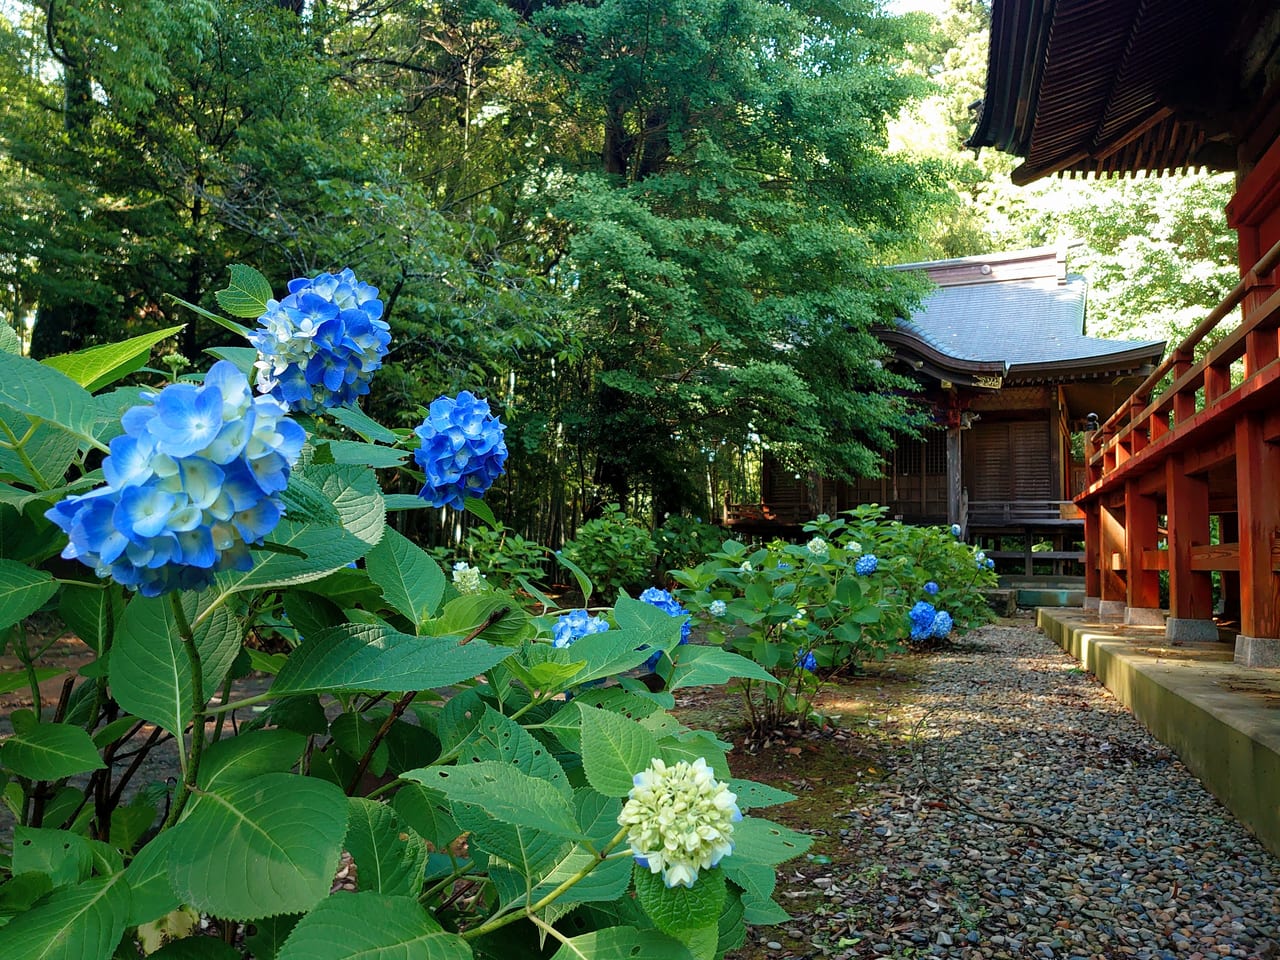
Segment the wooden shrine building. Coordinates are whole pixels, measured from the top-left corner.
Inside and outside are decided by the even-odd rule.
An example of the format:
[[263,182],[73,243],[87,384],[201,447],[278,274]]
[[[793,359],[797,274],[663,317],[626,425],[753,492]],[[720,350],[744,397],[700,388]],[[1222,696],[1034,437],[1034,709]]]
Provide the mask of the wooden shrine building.
[[1070,499],[1085,486],[1084,462],[1072,457],[1072,434],[1083,430],[1090,414],[1106,419],[1160,361],[1164,343],[1108,340],[1085,336],[1086,286],[1083,277],[1067,274],[1065,256],[1050,247],[1034,250],[903,265],[895,269],[923,271],[936,286],[914,314],[876,332],[892,353],[889,362],[921,383],[920,399],[931,412],[935,426],[919,438],[903,434],[886,457],[882,476],[847,482],[794,474],[765,461],[761,505],[731,507],[729,525],[759,533],[792,532],[808,519],[866,503],[887,505],[891,515],[910,523],[959,525],[1003,564],[1016,559],[1031,575],[1033,543],[1052,548],[1034,556],[1047,561],[1082,560],[1083,519]]
[[[1227,619],[1238,620],[1237,662],[1280,666],[1280,286],[1275,269],[1280,260],[1280,4],[1265,0],[994,0],[987,90],[970,146],[992,146],[1026,158],[1013,177],[1020,184],[1048,175],[1148,175],[1195,168],[1236,171],[1237,187],[1226,213],[1238,236],[1240,283],[1091,436],[1086,489],[1075,500],[1086,516],[1086,606],[1134,624],[1165,624],[1169,638],[1216,640],[1214,586]],[[1169,571],[1169,611],[1161,610],[1159,573]]]

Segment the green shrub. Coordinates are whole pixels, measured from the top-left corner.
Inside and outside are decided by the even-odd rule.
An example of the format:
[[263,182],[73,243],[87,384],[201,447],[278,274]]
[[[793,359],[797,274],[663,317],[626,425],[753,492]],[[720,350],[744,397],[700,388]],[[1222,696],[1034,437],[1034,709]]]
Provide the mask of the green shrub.
[[637,520],[625,516],[617,503],[609,503],[601,517],[583,523],[575,538],[565,543],[561,553],[587,576],[603,600],[612,601],[622,590],[644,585],[650,578],[658,548],[647,527]]

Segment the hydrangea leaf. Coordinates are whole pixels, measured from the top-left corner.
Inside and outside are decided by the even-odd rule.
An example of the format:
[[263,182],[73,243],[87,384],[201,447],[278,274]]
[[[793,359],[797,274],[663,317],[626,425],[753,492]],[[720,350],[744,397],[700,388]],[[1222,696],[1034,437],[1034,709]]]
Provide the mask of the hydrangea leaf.
[[328,898],[300,920],[278,954],[278,960],[344,960],[357,956],[365,960],[472,960],[472,949],[459,935],[444,931],[412,897],[397,897],[363,891]]
[[[330,728],[330,734],[336,747],[357,763],[374,742],[380,724],[356,713],[346,712],[333,719]],[[389,749],[385,741],[380,740],[374,748],[368,768],[374,777],[380,776],[386,771],[389,755]]]
[[461,745],[460,760],[477,762],[490,760],[508,764],[522,772],[551,784],[567,800],[574,794],[562,767],[545,745],[517,723],[486,704],[481,719]]
[[31,910],[18,915],[3,928],[6,960],[106,960],[111,957],[124,932],[130,908],[130,890],[122,872],[57,890]]
[[483,624],[490,617],[502,611],[501,616],[478,635],[494,642],[515,644],[533,633],[528,614],[514,601],[500,594],[487,592],[457,597],[449,601],[436,619],[423,624],[422,631],[426,633],[468,635]]
[[[190,659],[181,641],[169,598],[135,598],[127,607],[119,626],[109,660],[109,675],[113,695],[125,710],[175,733],[184,729],[193,708]],[[205,694],[209,694],[220,684],[241,646],[240,629],[233,616],[220,605],[209,616],[195,622],[194,636],[202,661]],[[198,598],[189,594],[182,597],[189,622],[194,618]]]
[[133,926],[155,920],[181,905],[169,879],[168,865],[171,845],[176,833],[170,830],[159,834],[143,847],[124,871],[132,893],[128,925]]
[[382,588],[383,596],[392,608],[406,617],[414,624],[418,624],[434,614],[444,593],[446,585],[445,576],[436,561],[414,543],[393,529],[388,528],[382,539],[367,555],[366,567],[372,580]]
[[727,781],[730,790],[736,794],[739,809],[743,811],[755,808],[766,807],[788,802],[796,799],[795,795],[758,782],[732,778]]
[[[15,449],[0,446],[0,475],[50,495],[61,482],[83,441],[80,437],[48,423],[37,423],[33,432],[25,436],[32,425],[27,417],[11,409],[0,408],[0,419],[16,438],[23,438],[21,454]],[[20,509],[33,498],[15,498]]]
[[477,804],[453,802],[451,808],[458,826],[467,833],[474,857],[480,854],[487,854],[491,861],[495,859],[503,861],[523,879],[526,887],[535,884],[571,847],[570,841],[540,829],[536,823],[515,824],[496,820],[490,816],[484,807]]
[[177,325],[131,338],[120,342],[90,347],[73,353],[44,358],[43,364],[61,372],[90,392],[94,392],[140,369],[147,361],[152,346],[182,331],[185,326]]
[[812,844],[813,838],[762,818],[748,817],[737,824],[734,833],[734,853],[724,862],[736,865],[748,863],[767,865],[771,867],[804,853]]
[[639,958],[661,958],[665,960],[694,960],[694,956],[683,943],[657,930],[621,926],[602,929],[568,939],[553,956],[550,960],[635,960]]
[[250,731],[212,743],[205,750],[200,763],[198,785],[203,791],[215,790],[224,785],[266,774],[288,772],[300,758],[306,746],[306,737],[299,733],[282,729]]
[[0,404],[33,420],[43,420],[81,438],[92,438],[95,418],[93,400],[89,392],[63,373],[48,366],[27,358],[0,352]]
[[243,264],[231,264],[230,269],[231,277],[227,288],[215,292],[214,296],[220,308],[233,317],[256,319],[266,312],[267,302],[273,298],[273,292],[269,281],[258,270]]
[[41,570],[34,570],[24,564],[0,558],[0,630],[4,630],[40,609],[57,591],[58,584],[49,573]]
[[104,765],[88,733],[82,728],[62,723],[41,723],[29,732],[17,733],[0,743],[0,765],[17,775],[34,781],[59,779],[102,768]]
[[646,769],[659,754],[658,744],[652,733],[637,722],[610,711],[589,707],[580,707],[582,718],[581,732],[583,767],[588,781],[594,789],[605,796],[624,797],[632,790],[634,775]]
[[403,823],[390,806],[355,796],[349,799],[349,826],[343,846],[351,855],[357,869],[361,888],[392,896],[416,896],[421,889],[428,852],[426,842],[414,831]]
[[169,943],[150,956],[158,960],[241,960],[242,955],[236,949],[225,943],[207,936],[189,936]]
[[664,738],[659,741],[660,755],[665,762],[672,764],[682,761],[693,763],[701,756],[713,771],[718,780],[725,782],[731,777],[726,755],[729,746],[720,742],[709,731],[688,731]]
[[93,864],[93,853],[86,838],[65,831],[30,827],[19,824],[15,828],[12,867],[14,873],[40,873],[49,876],[54,887],[82,882],[90,878]]
[[[634,668],[645,662],[655,651],[655,637],[653,631],[641,629],[611,629],[601,633],[587,635],[575,641],[572,648],[574,658],[583,660],[587,663],[582,672],[574,678],[574,682],[580,685],[593,680],[607,678]],[[679,625],[675,619],[656,611],[674,630],[668,629],[665,640],[659,648],[664,649],[674,647],[678,641]]]
[[668,887],[661,877],[636,863],[635,868],[636,898],[659,930],[684,940],[687,933],[703,927],[716,927],[724,900],[724,875],[719,869],[701,871],[692,887]]
[[490,506],[482,500],[474,497],[467,497],[464,502],[465,510],[478,518],[492,529],[499,530],[500,526]]
[[113,635],[116,624],[123,614],[125,607],[122,590],[112,582],[99,585],[86,585],[70,584],[64,585],[59,600],[59,613],[66,624],[81,640],[98,652]]
[[721,648],[705,646],[687,646],[681,651],[667,688],[673,691],[682,688],[696,686],[721,685],[734,678],[745,678],[775,684],[780,682],[756,662]]
[[264,589],[301,584],[322,578],[360,558],[368,551],[368,543],[342,527],[319,524],[284,517],[267,540],[290,552],[255,551],[255,566],[246,572],[230,571],[219,574],[215,579],[216,587],[225,595],[252,589]]
[[204,351],[219,360],[226,360],[232,363],[247,377],[251,377],[254,373],[258,352],[251,347],[234,347],[225,346],[209,348]]
[[549,782],[523,772],[503,761],[480,761],[452,767],[434,766],[406,772],[402,777],[443,793],[453,802],[480,806],[488,817],[507,824],[531,827],[549,835],[573,839],[582,839],[582,832],[566,802],[566,797]]
[[741,947],[745,941],[746,931],[745,911],[740,893],[735,889],[729,888],[719,919],[718,937],[715,952],[715,956],[722,957],[727,953]]
[[[27,671],[23,669],[9,671],[0,671],[0,694],[6,693],[26,687],[29,683],[29,677]],[[64,668],[45,668],[35,668],[36,680],[40,682],[67,672]]]
[[[399,439],[395,432],[372,419],[356,406],[334,406],[326,412],[333,420],[352,431],[370,443],[393,444]],[[423,502],[415,495],[411,495],[418,503]]]
[[16,355],[21,353],[21,341],[15,329],[7,323],[0,323],[0,351]]
[[324,441],[335,464],[352,464],[381,469],[392,469],[402,467],[410,453],[383,445],[351,440],[328,440]]
[[382,691],[399,692],[440,688],[477,676],[499,663],[511,654],[511,650],[476,640],[464,645],[452,637],[419,637],[398,632],[384,625],[366,624],[347,624],[321,632],[293,652],[272,686],[273,694],[336,691]]
[[405,783],[394,795],[391,806],[413,830],[438,850],[442,850],[463,832],[453,818],[451,808],[446,797],[438,791],[430,790],[416,783]]
[[203,794],[174,832],[169,861],[169,879],[182,901],[199,910],[232,919],[245,920],[310,909],[328,895],[347,829],[347,799],[336,785],[291,774],[274,773],[227,785]]

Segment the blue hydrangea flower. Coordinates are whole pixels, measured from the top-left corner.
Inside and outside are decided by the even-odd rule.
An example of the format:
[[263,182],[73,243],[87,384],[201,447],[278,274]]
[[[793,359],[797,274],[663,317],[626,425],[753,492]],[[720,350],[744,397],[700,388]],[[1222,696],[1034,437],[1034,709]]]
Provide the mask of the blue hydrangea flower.
[[878,566],[878,558],[873,554],[864,554],[855,562],[855,573],[860,576],[868,576],[876,571]]
[[958,537],[961,535],[962,530],[960,524],[953,524],[950,529],[953,536]]
[[571,646],[575,641],[585,636],[609,631],[609,623],[600,616],[591,616],[586,609],[575,609],[558,617],[553,627],[553,647],[564,648]]
[[780,571],[788,571],[792,569],[792,565],[788,562],[782,561],[778,561],[776,569]]
[[[641,593],[638,599],[643,602],[649,603],[673,617],[682,617],[680,644],[687,644],[691,630],[691,618],[686,610],[668,591],[651,586]],[[656,653],[646,661],[646,667],[652,671],[660,659],[661,653]]]
[[927,638],[931,635],[937,615],[937,611],[933,605],[925,601],[918,601],[907,614],[911,628],[910,634],[912,640],[921,640]]
[[383,306],[376,288],[359,281],[349,268],[337,274],[321,273],[313,279],[297,278],[288,283],[289,294],[282,301],[268,300],[267,310],[258,320],[260,327],[248,339],[259,352],[257,389],[278,398],[292,410],[313,412],[322,408],[353,404],[359,396],[369,393],[369,380],[381,365],[391,339],[388,323],[382,320]]
[[721,617],[725,615],[727,608],[725,601],[717,599],[713,601],[708,608],[708,612],[714,617]]
[[248,550],[273,530],[284,512],[280,497],[305,440],[304,430],[288,418],[286,406],[272,397],[254,396],[246,377],[229,361],[220,361],[210,369],[202,385],[174,383],[122,415],[123,434],[112,440],[102,468],[107,484],[86,494],[65,499],[45,513],[70,539],[61,556],[81,562],[150,598],[175,589],[204,589],[222,569],[249,570],[254,562]]
[[939,611],[934,618],[931,632],[933,637],[938,638],[945,638],[950,632],[954,625],[952,616],[947,611]]
[[986,569],[995,569],[995,561],[991,558],[987,558],[985,562]]
[[937,583],[933,581],[928,581],[923,588],[925,593],[931,595],[936,595],[939,591],[939,587]]
[[797,652],[796,665],[806,671],[811,673],[817,670],[817,662],[813,651],[807,652]]
[[461,391],[455,399],[443,396],[432,402],[427,418],[414,432],[422,441],[413,458],[426,474],[426,482],[419,495],[434,507],[451,506],[458,510],[464,509],[465,498],[480,498],[503,472],[508,451],[504,441],[505,424],[491,414],[489,404],[468,391]]

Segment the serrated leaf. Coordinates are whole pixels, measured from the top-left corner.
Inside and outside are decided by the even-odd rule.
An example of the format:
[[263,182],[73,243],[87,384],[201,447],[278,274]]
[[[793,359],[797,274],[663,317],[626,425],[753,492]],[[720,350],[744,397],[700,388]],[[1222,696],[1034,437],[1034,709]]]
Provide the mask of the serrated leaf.
[[230,319],[214,313],[186,300],[170,294],[166,294],[165,298],[182,306],[243,338],[247,339],[253,332],[248,328]]
[[470,635],[492,616],[502,615],[488,626],[478,636],[495,643],[515,644],[533,634],[529,615],[512,599],[500,593],[490,592],[455,597],[447,603],[437,618],[425,622],[420,626],[423,634],[443,634]]
[[241,960],[242,955],[234,948],[227,944],[207,936],[190,936],[169,943],[150,956],[156,960]]
[[466,512],[470,513],[478,518],[493,530],[499,530],[501,526],[496,519],[492,510],[483,500],[473,497],[469,497],[464,500],[464,508]]
[[384,498],[387,512],[397,512],[426,509],[431,506],[417,494],[387,494]]
[[277,773],[229,784],[204,794],[175,829],[170,853],[169,878],[181,900],[202,911],[230,919],[245,920],[310,909],[328,895],[347,828],[347,799],[336,786],[316,779]]
[[735,825],[734,836],[734,851],[731,859],[734,864],[751,863],[766,865],[772,867],[802,854],[811,846],[813,841],[811,837],[762,818],[747,817]]
[[42,873],[49,876],[54,887],[81,882],[90,878],[93,864],[93,853],[87,839],[67,831],[29,827],[19,824],[14,829],[14,838],[12,868],[15,873]]
[[231,276],[227,288],[215,292],[214,296],[220,308],[233,317],[252,319],[256,319],[266,313],[268,301],[273,298],[273,292],[269,281],[258,270],[243,264],[231,264],[230,269]]
[[446,582],[444,574],[435,560],[413,542],[389,527],[383,538],[367,555],[366,567],[372,580],[380,587],[388,604],[416,625],[433,615],[445,591]]
[[[169,598],[136,598],[128,604],[111,651],[109,673],[112,694],[124,709],[173,733],[184,730],[192,711],[191,660],[182,644]],[[193,634],[202,659],[204,691],[207,697],[222,681],[241,646],[240,627],[225,608],[221,606],[194,627]],[[182,598],[188,622],[193,622],[199,597],[185,593]]]
[[336,422],[349,429],[370,443],[395,444],[399,438],[395,432],[372,419],[357,407],[351,406],[339,406],[326,409],[325,413]]
[[0,323],[0,351],[13,354],[21,354],[21,341],[15,329],[7,323]]
[[452,767],[446,766],[422,768],[406,772],[401,778],[423,784],[430,789],[444,793],[451,801],[479,806],[487,816],[507,824],[532,827],[544,833],[558,837],[581,839],[582,832],[567,805],[564,794],[544,780],[526,774],[503,762],[484,761]]
[[200,763],[198,786],[205,791],[218,789],[225,785],[270,773],[284,773],[289,771],[300,758],[306,746],[306,736],[288,730],[273,729],[251,731],[210,744],[205,750]]
[[668,737],[659,741],[660,756],[668,765],[683,761],[692,763],[700,758],[704,759],[713,772],[717,780],[724,781],[730,779],[730,770],[725,756],[726,748],[719,743],[712,734],[706,731],[686,731],[674,737]]
[[795,795],[758,782],[739,779],[729,779],[726,783],[737,799],[737,805],[741,811],[757,808],[767,807],[788,802],[796,799]]
[[419,784],[406,782],[393,796],[391,806],[417,834],[421,836],[437,850],[444,849],[463,832],[454,820],[448,799],[440,792],[427,789]]
[[740,893],[735,889],[728,889],[725,903],[719,919],[717,944],[715,950],[716,956],[723,957],[726,953],[740,948],[745,941],[746,931],[745,913]]
[[472,960],[472,952],[466,941],[456,934],[446,932],[413,898],[385,896],[377,892],[362,892],[328,898],[300,920],[278,954],[278,960],[348,960],[357,956],[362,960]]
[[59,371],[27,358],[0,352],[0,404],[34,420],[42,420],[80,438],[89,439],[93,437],[95,415],[92,396],[81,386]]
[[[337,748],[353,760],[359,761],[373,742],[379,728],[379,724],[358,714],[348,712],[340,715],[333,720],[330,726],[330,734]],[[385,772],[388,759],[389,751],[385,742],[379,741],[370,760],[368,769],[373,776],[380,776]]]
[[67,626],[84,642],[97,651],[101,651],[114,634],[115,625],[123,613],[125,606],[122,589],[113,583],[104,583],[99,585],[64,584],[59,600],[59,612]]
[[396,449],[388,446],[352,440],[326,440],[324,441],[335,464],[359,465],[377,469],[392,469],[402,467],[410,451]]
[[668,888],[661,877],[636,863],[634,870],[634,881],[638,900],[655,925],[664,932],[682,938],[689,932],[701,928],[716,927],[726,894],[724,874],[719,869],[702,870],[690,888],[679,886]]
[[464,645],[449,637],[418,637],[401,633],[385,626],[369,624],[348,624],[324,631],[294,651],[272,686],[272,693],[291,693],[337,691],[380,691],[400,692],[441,688],[481,674],[508,657],[512,651],[476,640]]
[[7,882],[0,884],[0,927],[13,916],[26,911],[38,900],[52,890],[53,885],[49,875],[38,872],[24,872],[15,874]]
[[121,940],[130,908],[130,891],[122,873],[57,890],[31,910],[16,916],[2,931],[5,947],[5,960],[107,960]]
[[669,691],[694,686],[721,685],[735,678],[752,679],[777,685],[779,681],[757,663],[745,657],[717,647],[689,645],[682,649],[668,685]]
[[693,956],[683,943],[656,930],[622,926],[602,929],[567,939],[550,960],[660,960],[694,960]]
[[319,489],[301,478],[293,477],[288,486],[280,495],[287,515],[319,524],[338,526],[342,521],[335,506]]
[[390,806],[361,798],[350,798],[349,803],[349,824],[344,846],[355,862],[361,888],[392,896],[416,896],[421,890],[428,853],[426,842],[413,830],[401,822]]
[[55,780],[105,767],[88,733],[81,728],[61,723],[42,723],[29,732],[15,734],[0,743],[0,764],[19,776],[35,780]]
[[252,378],[257,360],[259,355],[257,349],[250,347],[236,347],[225,346],[208,348],[204,351],[218,360],[226,360],[230,362],[248,378]]
[[177,908],[181,903],[170,882],[168,866],[171,846],[176,833],[173,829],[161,833],[152,839],[138,852],[125,870],[125,875],[131,890],[131,901],[127,926],[135,926],[155,920]]
[[[0,421],[19,438],[23,438],[20,455],[18,450],[0,445],[0,476],[42,492],[33,498],[10,497],[10,501],[19,509],[24,509],[32,499],[55,499],[56,495],[74,492],[62,485],[62,480],[84,440],[60,427],[37,421],[34,431],[26,435],[33,422],[28,417],[10,408],[0,406]],[[10,559],[37,562],[63,546],[61,534],[46,537],[42,529],[42,537],[30,550],[20,553],[5,551]]]
[[5,630],[41,608],[57,592],[58,584],[50,574],[42,570],[34,570],[24,564],[6,559],[0,559],[0,631]]
[[592,707],[580,707],[582,715],[581,735],[583,766],[586,777],[594,789],[605,796],[619,797],[626,796],[634,786],[633,777],[648,767],[653,759],[661,755],[657,742],[650,732],[638,723],[618,714]]
[[185,326],[177,325],[134,337],[124,341],[86,348],[77,352],[45,358],[41,363],[59,371],[90,392],[94,392],[140,369],[146,364],[152,346],[182,331]]
[[[11,671],[0,671],[0,694],[8,693],[28,686],[29,682],[28,672],[24,669]],[[35,668],[37,682],[41,682],[67,672],[64,668]]]
[[572,789],[561,765],[546,747],[516,722],[486,704],[480,721],[458,748],[460,762],[496,761],[507,764],[522,772],[551,784],[567,800],[572,797]]

